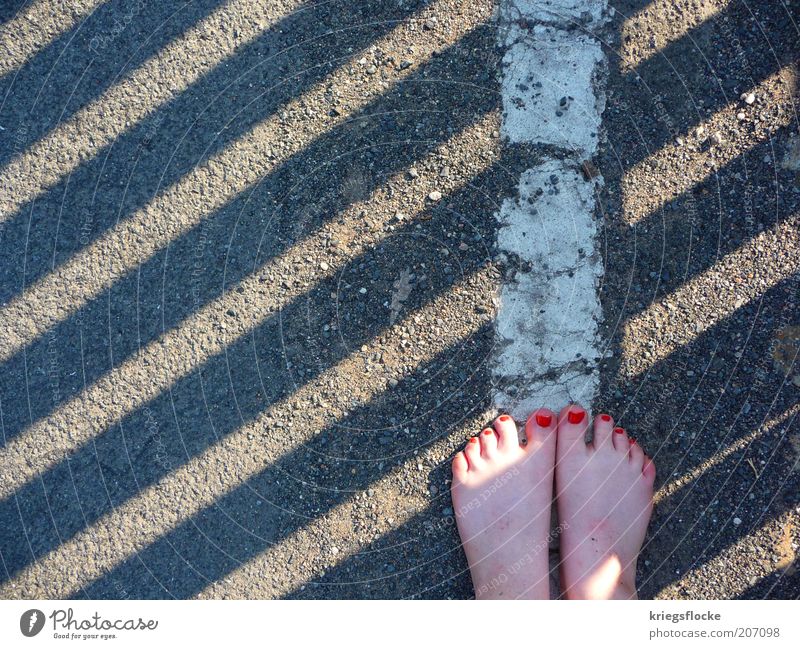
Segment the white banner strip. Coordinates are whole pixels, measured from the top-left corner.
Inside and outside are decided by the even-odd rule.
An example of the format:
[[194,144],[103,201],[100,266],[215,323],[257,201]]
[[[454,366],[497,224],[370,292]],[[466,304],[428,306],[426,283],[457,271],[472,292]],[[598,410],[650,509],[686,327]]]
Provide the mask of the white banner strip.
[[[0,645],[6,647],[31,646],[84,646],[145,647],[228,646],[304,647],[329,646],[365,647],[456,646],[462,640],[472,647],[506,647],[517,641],[526,646],[595,646],[600,638],[610,638],[615,647],[686,646],[687,638],[701,641],[695,646],[797,647],[800,640],[797,602],[785,601],[647,601],[618,603],[604,602],[449,602],[237,601],[106,601],[42,602],[0,601]],[[474,607],[495,608],[476,616]]]

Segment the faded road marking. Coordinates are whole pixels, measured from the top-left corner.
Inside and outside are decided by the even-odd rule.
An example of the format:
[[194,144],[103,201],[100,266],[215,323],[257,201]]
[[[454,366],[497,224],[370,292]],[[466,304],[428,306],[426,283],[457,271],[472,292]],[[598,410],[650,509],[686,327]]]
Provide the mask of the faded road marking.
[[548,152],[541,163],[521,174],[518,198],[505,200],[499,213],[498,248],[517,263],[517,276],[502,288],[496,329],[502,346],[494,367],[495,406],[520,418],[542,404],[557,409],[570,401],[592,402],[599,384],[597,327],[603,316],[597,293],[603,265],[596,247],[595,192],[604,182],[592,165],[592,173],[582,174],[581,164],[596,153],[605,98],[601,82],[606,71],[601,45],[589,32],[572,29],[577,21],[592,28],[601,24],[606,3],[589,0],[553,0],[545,3],[503,2],[500,9],[500,37],[507,48],[503,61],[503,133],[512,142],[548,146]]

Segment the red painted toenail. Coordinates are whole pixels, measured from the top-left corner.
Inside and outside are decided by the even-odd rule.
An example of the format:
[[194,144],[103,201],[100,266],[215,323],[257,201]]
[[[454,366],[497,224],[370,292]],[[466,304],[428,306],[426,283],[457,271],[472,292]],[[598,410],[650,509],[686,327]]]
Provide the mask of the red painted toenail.
[[601,420],[602,420],[606,422],[610,422],[612,419],[610,415],[606,414],[603,414],[600,416]]
[[579,424],[584,418],[585,412],[581,410],[579,411],[568,411],[568,422],[572,424]]
[[477,437],[472,437],[471,439],[470,437],[469,443],[476,443],[478,441]]
[[508,415],[503,415],[499,417],[499,421],[504,422],[505,422],[511,419],[510,418]]
[[634,445],[636,443],[636,439],[634,438],[629,438],[629,440],[628,440],[630,445]]
[[614,433],[619,434],[624,434],[625,432],[624,428],[620,427],[615,427],[613,430]]
[[551,426],[552,418],[551,414],[545,413],[537,413],[535,419],[537,424],[541,427],[547,427]]
[[485,429],[483,432],[484,435],[491,435],[492,433],[493,432],[489,429]]

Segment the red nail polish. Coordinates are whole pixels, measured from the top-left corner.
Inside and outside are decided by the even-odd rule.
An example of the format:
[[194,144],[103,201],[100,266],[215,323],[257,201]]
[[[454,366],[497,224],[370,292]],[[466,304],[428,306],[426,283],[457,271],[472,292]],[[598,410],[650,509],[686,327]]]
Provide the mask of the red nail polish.
[[567,417],[569,423],[574,424],[578,424],[583,420],[585,416],[585,412],[581,410],[577,411],[569,411]]
[[552,416],[548,413],[537,413],[535,417],[536,423],[541,427],[550,427],[552,420]]
[[489,429],[485,429],[483,432],[484,435],[491,435],[492,433],[493,432]]
[[612,419],[610,415],[606,414],[602,414],[600,417],[600,419],[606,422],[608,422]]
[[502,415],[499,417],[499,421],[504,422],[508,421],[511,418],[507,415]]
[[624,428],[620,427],[615,427],[613,430],[614,433],[619,434],[624,434],[625,432]]
[[630,445],[634,445],[636,443],[636,439],[634,438],[629,438],[629,440],[628,440]]
[[471,437],[469,441],[470,444],[473,444],[477,442],[478,441],[477,437]]

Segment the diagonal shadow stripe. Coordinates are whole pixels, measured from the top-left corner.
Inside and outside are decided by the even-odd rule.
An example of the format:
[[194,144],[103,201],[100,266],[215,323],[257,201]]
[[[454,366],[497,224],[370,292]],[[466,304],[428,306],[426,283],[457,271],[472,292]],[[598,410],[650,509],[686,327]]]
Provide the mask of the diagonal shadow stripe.
[[[644,597],[654,597],[677,582],[688,573],[699,570],[730,548],[752,536],[763,526],[774,523],[787,512],[795,508],[799,502],[800,475],[791,471],[791,462],[787,461],[788,439],[785,431],[780,428],[766,433],[760,444],[764,449],[749,448],[733,454],[707,471],[694,482],[673,494],[657,508],[640,558],[639,575],[640,594]],[[748,455],[771,457],[757,479],[746,460]],[[658,549],[665,544],[658,542],[658,536],[666,536],[671,551],[666,556]],[[748,494],[754,493],[759,504],[754,508]],[[764,544],[764,538],[756,536],[753,544]],[[735,516],[744,520],[740,525],[733,524]],[[776,480],[769,473],[777,474],[781,480]],[[650,566],[643,567],[645,560]],[[792,427],[797,430],[797,421]]]
[[[342,0],[319,5],[315,10],[317,19],[309,22],[307,13],[291,16],[250,43],[116,139],[35,200],[26,202],[16,213],[6,215],[0,240],[2,254],[12,261],[0,270],[0,302],[6,302],[101,236],[107,230],[148,203],[156,195],[186,175],[194,167],[218,153],[326,77],[338,65],[395,28],[416,9],[427,4],[427,0],[373,4],[355,9]],[[347,25],[341,31],[332,31],[331,25]],[[297,34],[305,34],[309,40],[296,41]]]
[[[225,0],[191,0],[178,3],[166,3],[149,0],[126,2],[122,0],[108,0],[87,17],[52,41],[18,68],[0,78],[0,116],[4,124],[11,123],[25,128],[24,142],[29,146],[99,96],[128,73],[224,4]],[[19,150],[3,147],[0,151],[0,166],[5,165]]]
[[[380,263],[380,280],[369,302],[343,306],[345,323],[350,312],[356,323],[346,331],[346,347],[331,337],[312,347],[309,339],[290,333],[297,330],[303,333],[309,308],[334,309],[329,296],[342,290],[337,276],[316,284],[281,311],[260,324],[251,335],[241,337],[158,396],[32,482],[0,503],[0,551],[11,574],[49,551],[194,455],[198,454],[283,397],[311,381],[367,341],[380,337],[389,321],[366,325],[362,321],[369,312],[387,312],[380,304],[392,290],[392,284],[408,264],[406,249],[413,240],[415,257],[431,255],[429,266],[436,269],[440,255],[437,241],[446,239],[456,214],[465,214],[484,240],[491,241],[496,198],[514,192],[517,172],[528,162],[516,152],[507,159],[511,172],[501,162],[484,171],[449,201],[451,209],[434,209],[421,231],[414,222],[400,228],[376,250],[370,250],[350,262],[347,268],[356,269]],[[408,298],[407,309],[429,303],[459,279],[454,267]],[[483,263],[482,256],[459,259],[460,273],[475,272]],[[336,321],[335,313],[313,317],[321,322]],[[285,365],[289,360],[294,370],[287,376]],[[261,364],[253,365],[254,353]],[[19,542],[27,537],[29,545]]]
[[[351,555],[339,561],[332,567],[325,570],[324,575],[315,575],[300,586],[282,595],[282,599],[447,599],[455,597],[466,599],[475,597],[454,520],[451,514],[444,515],[429,507]],[[257,593],[257,587],[253,585],[253,591]]]
[[[54,7],[46,0],[32,0],[25,2],[11,0],[0,7],[0,40],[7,56],[0,65],[0,89],[19,71],[21,67],[43,52],[50,50],[54,44],[62,44],[57,49],[61,55],[71,41],[75,39],[81,31],[82,24],[87,23],[98,14],[107,0],[85,0],[65,6]],[[72,38],[67,38],[65,42],[62,37],[71,34]]]
[[[654,458],[659,476],[679,476],[699,470],[700,475],[671,489],[669,495],[659,501],[639,567],[644,593],[650,598],[702,563],[695,560],[703,554],[713,556],[745,534],[749,528],[735,528],[731,521],[738,506],[741,518],[753,521],[766,507],[776,516],[795,505],[797,476],[791,473],[792,457],[783,425],[741,445],[751,430],[756,430],[776,412],[783,412],[795,403],[793,389],[772,367],[771,342],[779,322],[794,319],[798,277],[787,278],[766,292],[760,300],[744,306],[662,360],[630,387],[633,397],[620,418]],[[639,390],[649,383],[660,385],[660,397],[639,402]],[[743,458],[750,458],[758,467],[762,459],[769,464],[755,482],[752,466]],[[732,528],[719,535],[715,518],[727,520]],[[712,463],[721,452],[725,452],[724,460]],[[746,491],[753,486],[753,499]],[[649,560],[649,570],[642,564]]]
[[[631,429],[636,428],[645,448],[658,460],[660,452],[676,459],[675,466],[658,466],[660,475],[682,474],[700,466],[723,448],[731,445],[749,432],[759,419],[768,417],[770,412],[787,410],[792,403],[792,387],[773,366],[773,338],[781,322],[793,322],[795,314],[799,276],[793,276],[783,280],[765,292],[758,300],[742,306],[726,317],[719,320],[689,343],[679,347],[637,378],[631,386],[632,398],[620,416],[621,421],[631,417]],[[649,383],[664,386],[661,396],[656,401],[638,402],[639,387]],[[745,403],[749,403],[746,412],[742,410]]]
[[[288,249],[294,242],[298,213],[308,213],[308,222],[300,231],[321,227],[363,195],[371,195],[386,179],[434,150],[443,137],[451,137],[498,108],[499,98],[485,71],[474,72],[474,61],[464,53],[485,45],[492,35],[489,29],[467,35],[463,43],[440,54],[414,77],[372,103],[346,124],[325,134],[262,180],[257,187],[240,195],[119,281],[107,293],[96,298],[7,361],[0,372],[0,394],[7,403],[29,393],[40,397],[30,400],[29,409],[16,408],[5,414],[4,445],[24,430],[154,340],[249,275],[270,258]],[[354,169],[370,171],[359,175],[359,194],[330,197],[330,180],[320,184],[306,182],[291,195],[279,195],[313,172],[330,159],[323,171],[331,178],[346,179]],[[58,391],[52,390],[52,349],[58,349]],[[382,153],[368,153],[373,143],[385,141],[389,138]],[[346,153],[361,148],[368,152],[355,161]],[[142,287],[160,287],[158,295],[142,295]],[[260,251],[252,243],[264,239]],[[459,84],[450,83],[449,78],[461,78]],[[84,347],[74,345],[79,339]]]
[[[775,143],[784,141],[796,128],[792,125],[777,130],[771,141],[763,143],[731,161],[703,182],[669,201],[662,209],[652,213],[632,229],[627,241],[615,247],[614,254],[629,271],[623,282],[633,286],[632,300],[627,304],[631,317],[673,293],[692,278],[708,270],[724,256],[731,253],[762,233],[800,213],[800,195],[780,189],[791,186],[793,172],[777,168],[770,173],[777,177],[777,182],[767,186],[755,185],[751,179],[759,177],[765,158],[773,159]],[[654,240],[662,245],[641,245]],[[623,290],[621,285],[605,289]]]
[[800,599],[800,580],[797,576],[797,560],[795,560],[791,568],[785,569],[778,569],[763,577],[737,595],[735,599],[742,600],[750,600],[773,599],[777,597],[781,599]]
[[[627,97],[640,97],[652,102],[655,95],[669,96],[668,112],[669,121],[659,119],[647,133],[647,141],[638,143],[625,150],[626,162],[631,166],[641,161],[676,137],[671,127],[685,133],[706,119],[706,114],[716,112],[737,99],[742,91],[755,86],[784,67],[798,60],[800,53],[795,39],[785,39],[785,13],[760,13],[757,29],[740,29],[741,25],[748,24],[753,14],[745,2],[732,1],[708,20],[688,30],[684,36],[651,55],[632,70],[612,79],[612,84]],[[608,51],[612,63],[616,60],[614,51]],[[659,112],[664,109],[653,102],[653,109]],[[702,107],[696,102],[699,95],[704,99]],[[746,61],[742,65],[741,52],[746,52]],[[739,46],[733,47],[733,35]]]
[[[364,490],[379,476],[387,474],[396,463],[377,459],[362,462],[327,462],[322,466],[316,448],[324,438],[344,451],[353,446],[373,445],[373,449],[365,449],[367,458],[374,455],[374,440],[369,433],[342,436],[339,427],[334,426],[315,435],[314,439],[281,459],[175,529],[136,556],[132,557],[78,593],[91,598],[113,597],[122,583],[128,597],[138,598],[189,597],[296,530],[308,521],[308,511],[317,518],[351,498],[354,492]],[[445,437],[468,413],[485,406],[489,388],[487,373],[479,371],[493,336],[493,328],[487,324],[474,337],[476,344],[446,350],[431,363],[416,370],[409,380],[409,385],[425,383],[426,387],[411,398],[417,410],[428,413],[415,423],[420,430],[428,431],[432,439]],[[393,397],[386,401],[378,400],[352,412],[343,424],[351,429],[390,421],[406,411]],[[383,457],[410,458],[408,443],[402,434],[395,434],[380,452]],[[465,376],[456,380],[466,396],[439,403],[440,396],[451,378],[450,373]],[[426,374],[445,362],[448,368],[436,381],[426,384]]]
[[1,5],[0,6],[0,24],[3,24],[14,18],[23,7],[35,1],[36,0],[8,0]]

